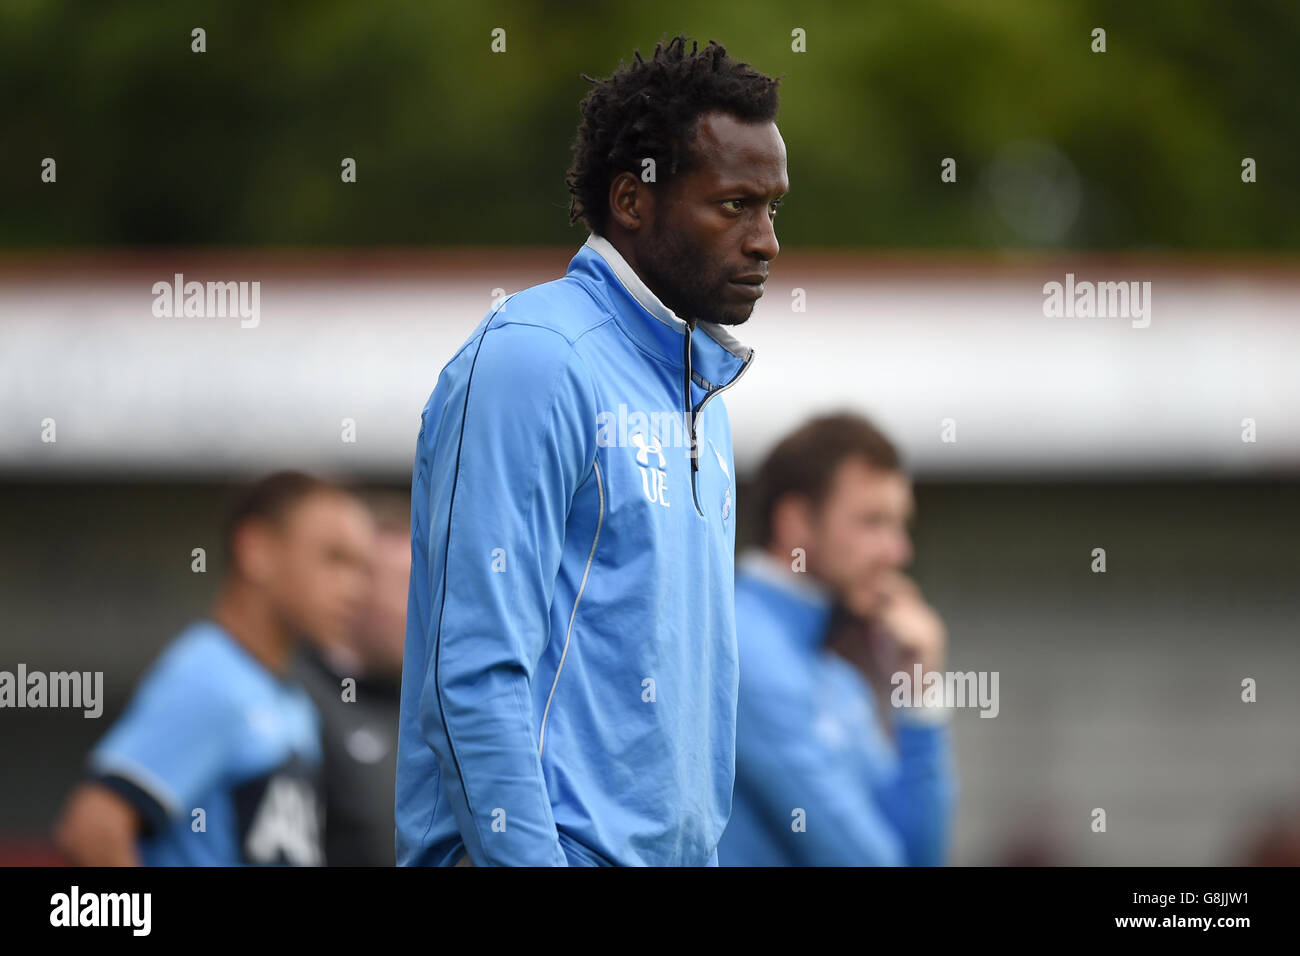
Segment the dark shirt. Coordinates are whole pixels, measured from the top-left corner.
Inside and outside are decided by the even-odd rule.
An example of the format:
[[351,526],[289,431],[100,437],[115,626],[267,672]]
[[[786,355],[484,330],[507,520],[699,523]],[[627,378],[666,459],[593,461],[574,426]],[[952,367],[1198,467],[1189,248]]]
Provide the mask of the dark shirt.
[[[339,673],[313,649],[306,649],[294,663],[294,674],[308,690],[320,714],[325,786],[325,860],[331,866],[395,866],[394,831],[394,808],[397,734],[400,697],[399,676],[386,677]],[[355,692],[345,701],[343,682],[349,676],[356,680]]]

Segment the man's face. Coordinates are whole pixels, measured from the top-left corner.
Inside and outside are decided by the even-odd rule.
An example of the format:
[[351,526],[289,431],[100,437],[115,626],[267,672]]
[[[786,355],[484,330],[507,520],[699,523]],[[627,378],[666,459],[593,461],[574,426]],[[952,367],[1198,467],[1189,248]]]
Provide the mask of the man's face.
[[327,644],[337,644],[348,640],[369,592],[375,533],[371,517],[362,504],[347,494],[321,491],[310,495],[292,507],[269,533],[270,560],[266,586],[277,616],[294,632]]
[[411,561],[411,548],[409,534],[386,529],[379,534],[376,541],[372,583],[356,637],[358,648],[369,665],[378,671],[399,673],[402,668]]
[[733,325],[747,321],[763,288],[761,281],[779,250],[774,228],[776,203],[788,192],[785,145],[773,122],[747,124],[727,113],[713,112],[700,115],[693,144],[694,167],[654,193],[650,226],[635,233],[636,259],[648,287],[681,318]]
[[811,513],[810,546],[808,550],[808,570],[827,584],[845,606],[860,617],[875,615],[882,604],[882,586],[885,576],[906,566],[913,556],[907,525],[915,509],[909,480],[899,472],[876,470],[857,458],[844,460],[836,470],[822,506]]

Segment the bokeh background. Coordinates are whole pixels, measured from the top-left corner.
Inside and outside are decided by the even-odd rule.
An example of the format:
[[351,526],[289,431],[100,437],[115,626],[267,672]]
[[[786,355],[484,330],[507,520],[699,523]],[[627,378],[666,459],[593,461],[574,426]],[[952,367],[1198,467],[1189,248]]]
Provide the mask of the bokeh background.
[[[901,446],[917,487],[916,576],[951,632],[950,669],[1000,672],[1000,716],[958,712],[954,723],[961,796],[953,863],[1212,864],[1295,861],[1300,844],[1300,632],[1300,57],[1300,6],[1288,1],[1154,3],[925,0],[864,5],[759,1],[726,4],[213,2],[94,5],[8,0],[0,19],[0,668],[103,670],[107,704],[99,721],[72,711],[0,710],[0,861],[45,859],[48,827],[89,746],[108,728],[147,662],[212,596],[217,570],[190,572],[192,548],[216,549],[219,508],[232,481],[292,465],[401,489],[408,481],[419,413],[444,363],[500,295],[561,275],[587,231],[570,223],[564,175],[586,81],[681,31],[782,78],[779,126],[788,146],[791,192],[776,222],[783,249],[755,315],[736,335],[758,352],[752,371],[728,395],[742,484],[777,437],[815,412],[850,406],[875,418]],[[184,278],[261,283],[261,320],[154,317],[152,284]],[[1152,282],[1151,321],[1044,316],[1044,282],[1078,280]],[[1107,809],[1107,833],[1090,831],[1092,808]],[[1241,702],[1242,679],[1258,680],[1258,701]],[[1089,570],[1095,547],[1107,549],[1107,573]],[[341,182],[340,162],[356,159],[356,183]],[[940,163],[955,158],[957,182],[941,182]],[[206,53],[191,52],[193,28],[206,30]],[[44,158],[57,161],[57,181],[41,181]],[[41,441],[44,419],[57,422],[57,442]],[[1256,182],[1242,182],[1243,159],[1255,160]]]

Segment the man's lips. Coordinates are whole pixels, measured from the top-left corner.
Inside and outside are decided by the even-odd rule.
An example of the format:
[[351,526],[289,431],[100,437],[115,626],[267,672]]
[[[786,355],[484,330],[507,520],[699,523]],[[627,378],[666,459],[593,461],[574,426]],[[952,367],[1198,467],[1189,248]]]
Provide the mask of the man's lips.
[[742,294],[754,299],[762,297],[766,275],[752,274],[731,279],[730,284],[736,287]]

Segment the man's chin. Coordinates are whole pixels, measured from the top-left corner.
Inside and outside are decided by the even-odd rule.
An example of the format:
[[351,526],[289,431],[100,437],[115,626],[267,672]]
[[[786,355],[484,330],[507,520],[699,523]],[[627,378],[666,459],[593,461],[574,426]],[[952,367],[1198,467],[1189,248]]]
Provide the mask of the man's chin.
[[725,326],[737,326],[743,324],[748,321],[752,314],[752,308],[747,312],[742,315],[731,313],[721,313],[709,320],[718,325]]
[[863,619],[875,617],[879,614],[883,607],[883,598],[881,592],[874,590],[854,593],[853,595],[842,598],[844,605],[850,612]]

